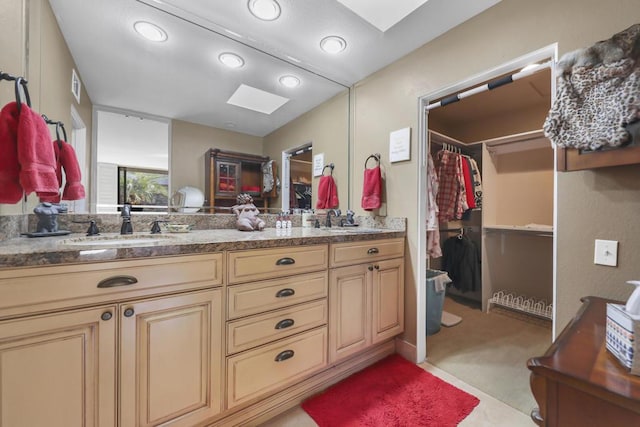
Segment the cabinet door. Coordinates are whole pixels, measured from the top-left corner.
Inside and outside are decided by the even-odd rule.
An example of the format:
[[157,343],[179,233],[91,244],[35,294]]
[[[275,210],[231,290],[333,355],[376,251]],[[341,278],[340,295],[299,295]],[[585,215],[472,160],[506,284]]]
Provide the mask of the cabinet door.
[[217,173],[216,178],[216,188],[215,192],[217,196],[231,196],[236,194],[239,190],[240,164],[235,162],[223,161],[216,161],[216,169]]
[[74,311],[0,322],[0,426],[16,427],[112,427],[116,425],[115,387],[116,381],[115,363],[116,359],[116,329],[115,307],[102,307],[88,310]]
[[374,263],[374,273],[372,277],[372,341],[374,343],[383,341],[401,333],[404,331],[404,258],[397,258],[399,259],[387,260]]
[[331,270],[330,277],[329,306],[330,315],[329,320],[329,361],[332,363],[366,348],[371,343],[370,318],[371,294],[369,282],[371,273],[367,270],[370,265],[362,265],[338,268]]
[[120,305],[121,333],[121,397],[120,426],[192,426],[219,413],[221,409],[222,308],[222,291],[217,289],[125,304]]

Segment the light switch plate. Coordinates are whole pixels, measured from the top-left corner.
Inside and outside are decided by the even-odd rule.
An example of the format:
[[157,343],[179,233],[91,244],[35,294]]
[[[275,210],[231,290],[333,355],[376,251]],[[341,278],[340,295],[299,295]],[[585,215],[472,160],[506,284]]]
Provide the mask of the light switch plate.
[[602,240],[595,239],[595,244],[594,263],[597,264],[609,266],[617,266],[617,255],[618,241]]

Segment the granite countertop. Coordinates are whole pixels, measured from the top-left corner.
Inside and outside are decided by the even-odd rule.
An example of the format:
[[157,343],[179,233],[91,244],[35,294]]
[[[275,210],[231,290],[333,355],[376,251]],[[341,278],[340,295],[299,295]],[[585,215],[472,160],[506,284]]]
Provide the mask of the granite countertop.
[[[341,228],[337,227],[320,229],[295,227],[290,229],[280,229],[268,228],[262,231],[244,232],[232,229],[196,230],[185,233],[162,233],[162,239],[145,242],[139,241],[149,237],[150,233],[134,233],[133,237],[141,236],[137,243],[124,241],[108,245],[93,245],[89,244],[77,245],[64,244],[70,239],[81,240],[86,236],[82,233],[32,238],[20,237],[2,241],[0,247],[0,269],[19,267],[85,263],[139,258],[154,256],[166,256],[248,249],[293,246],[402,237],[406,234],[404,230],[392,229]],[[102,233],[99,238],[116,237],[118,233]]]

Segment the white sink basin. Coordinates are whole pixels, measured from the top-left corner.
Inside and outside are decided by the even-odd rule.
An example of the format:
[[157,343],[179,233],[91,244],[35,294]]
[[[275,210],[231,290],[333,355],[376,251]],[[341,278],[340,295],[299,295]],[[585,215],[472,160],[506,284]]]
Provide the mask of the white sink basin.
[[68,246],[117,247],[142,246],[152,246],[167,243],[176,237],[174,236],[162,235],[150,235],[141,234],[137,235],[120,235],[98,236],[90,236],[66,239],[57,243],[60,245]]

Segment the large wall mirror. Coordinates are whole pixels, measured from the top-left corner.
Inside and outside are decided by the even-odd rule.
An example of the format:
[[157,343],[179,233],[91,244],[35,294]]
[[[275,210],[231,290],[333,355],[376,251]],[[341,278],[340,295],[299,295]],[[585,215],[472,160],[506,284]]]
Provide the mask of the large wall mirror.
[[[162,167],[151,165],[153,159],[166,158],[168,199],[178,189],[188,186],[205,191],[205,153],[211,148],[268,157],[278,164],[278,181],[282,180],[282,153],[310,143],[314,153],[323,153],[325,161],[335,164],[335,177],[343,210],[348,207],[349,175],[349,87],[325,76],[308,64],[268,48],[269,40],[257,40],[241,30],[250,22],[257,26],[268,25],[249,14],[246,2],[230,2],[123,0],[53,0],[45,1],[23,0],[27,3],[40,3],[30,13],[39,13],[38,19],[27,18],[42,25],[40,34],[29,29],[29,37],[39,36],[41,45],[29,54],[40,54],[41,86],[56,84],[47,72],[51,51],[60,48],[45,37],[57,28],[77,70],[93,111],[87,139],[88,212],[106,212],[96,207],[104,199],[114,200],[114,194],[103,195],[102,188],[118,192],[114,182],[107,186],[98,184],[107,176],[120,176],[118,169],[162,171]],[[115,138],[121,144],[139,147],[119,159],[106,176],[98,166],[98,154],[109,150]],[[165,121],[168,139],[161,141],[153,131],[132,130],[149,119]],[[117,119],[132,124],[118,128],[106,139],[103,134],[108,122]],[[147,40],[133,28],[142,21],[158,26],[140,30],[161,41]],[[282,205],[281,192],[269,201],[269,210],[278,211]],[[223,64],[224,54],[232,54],[230,66]],[[309,175],[312,189],[317,187],[317,179]],[[147,136],[157,139],[155,143],[146,141]],[[41,104],[46,104],[44,91]]]

